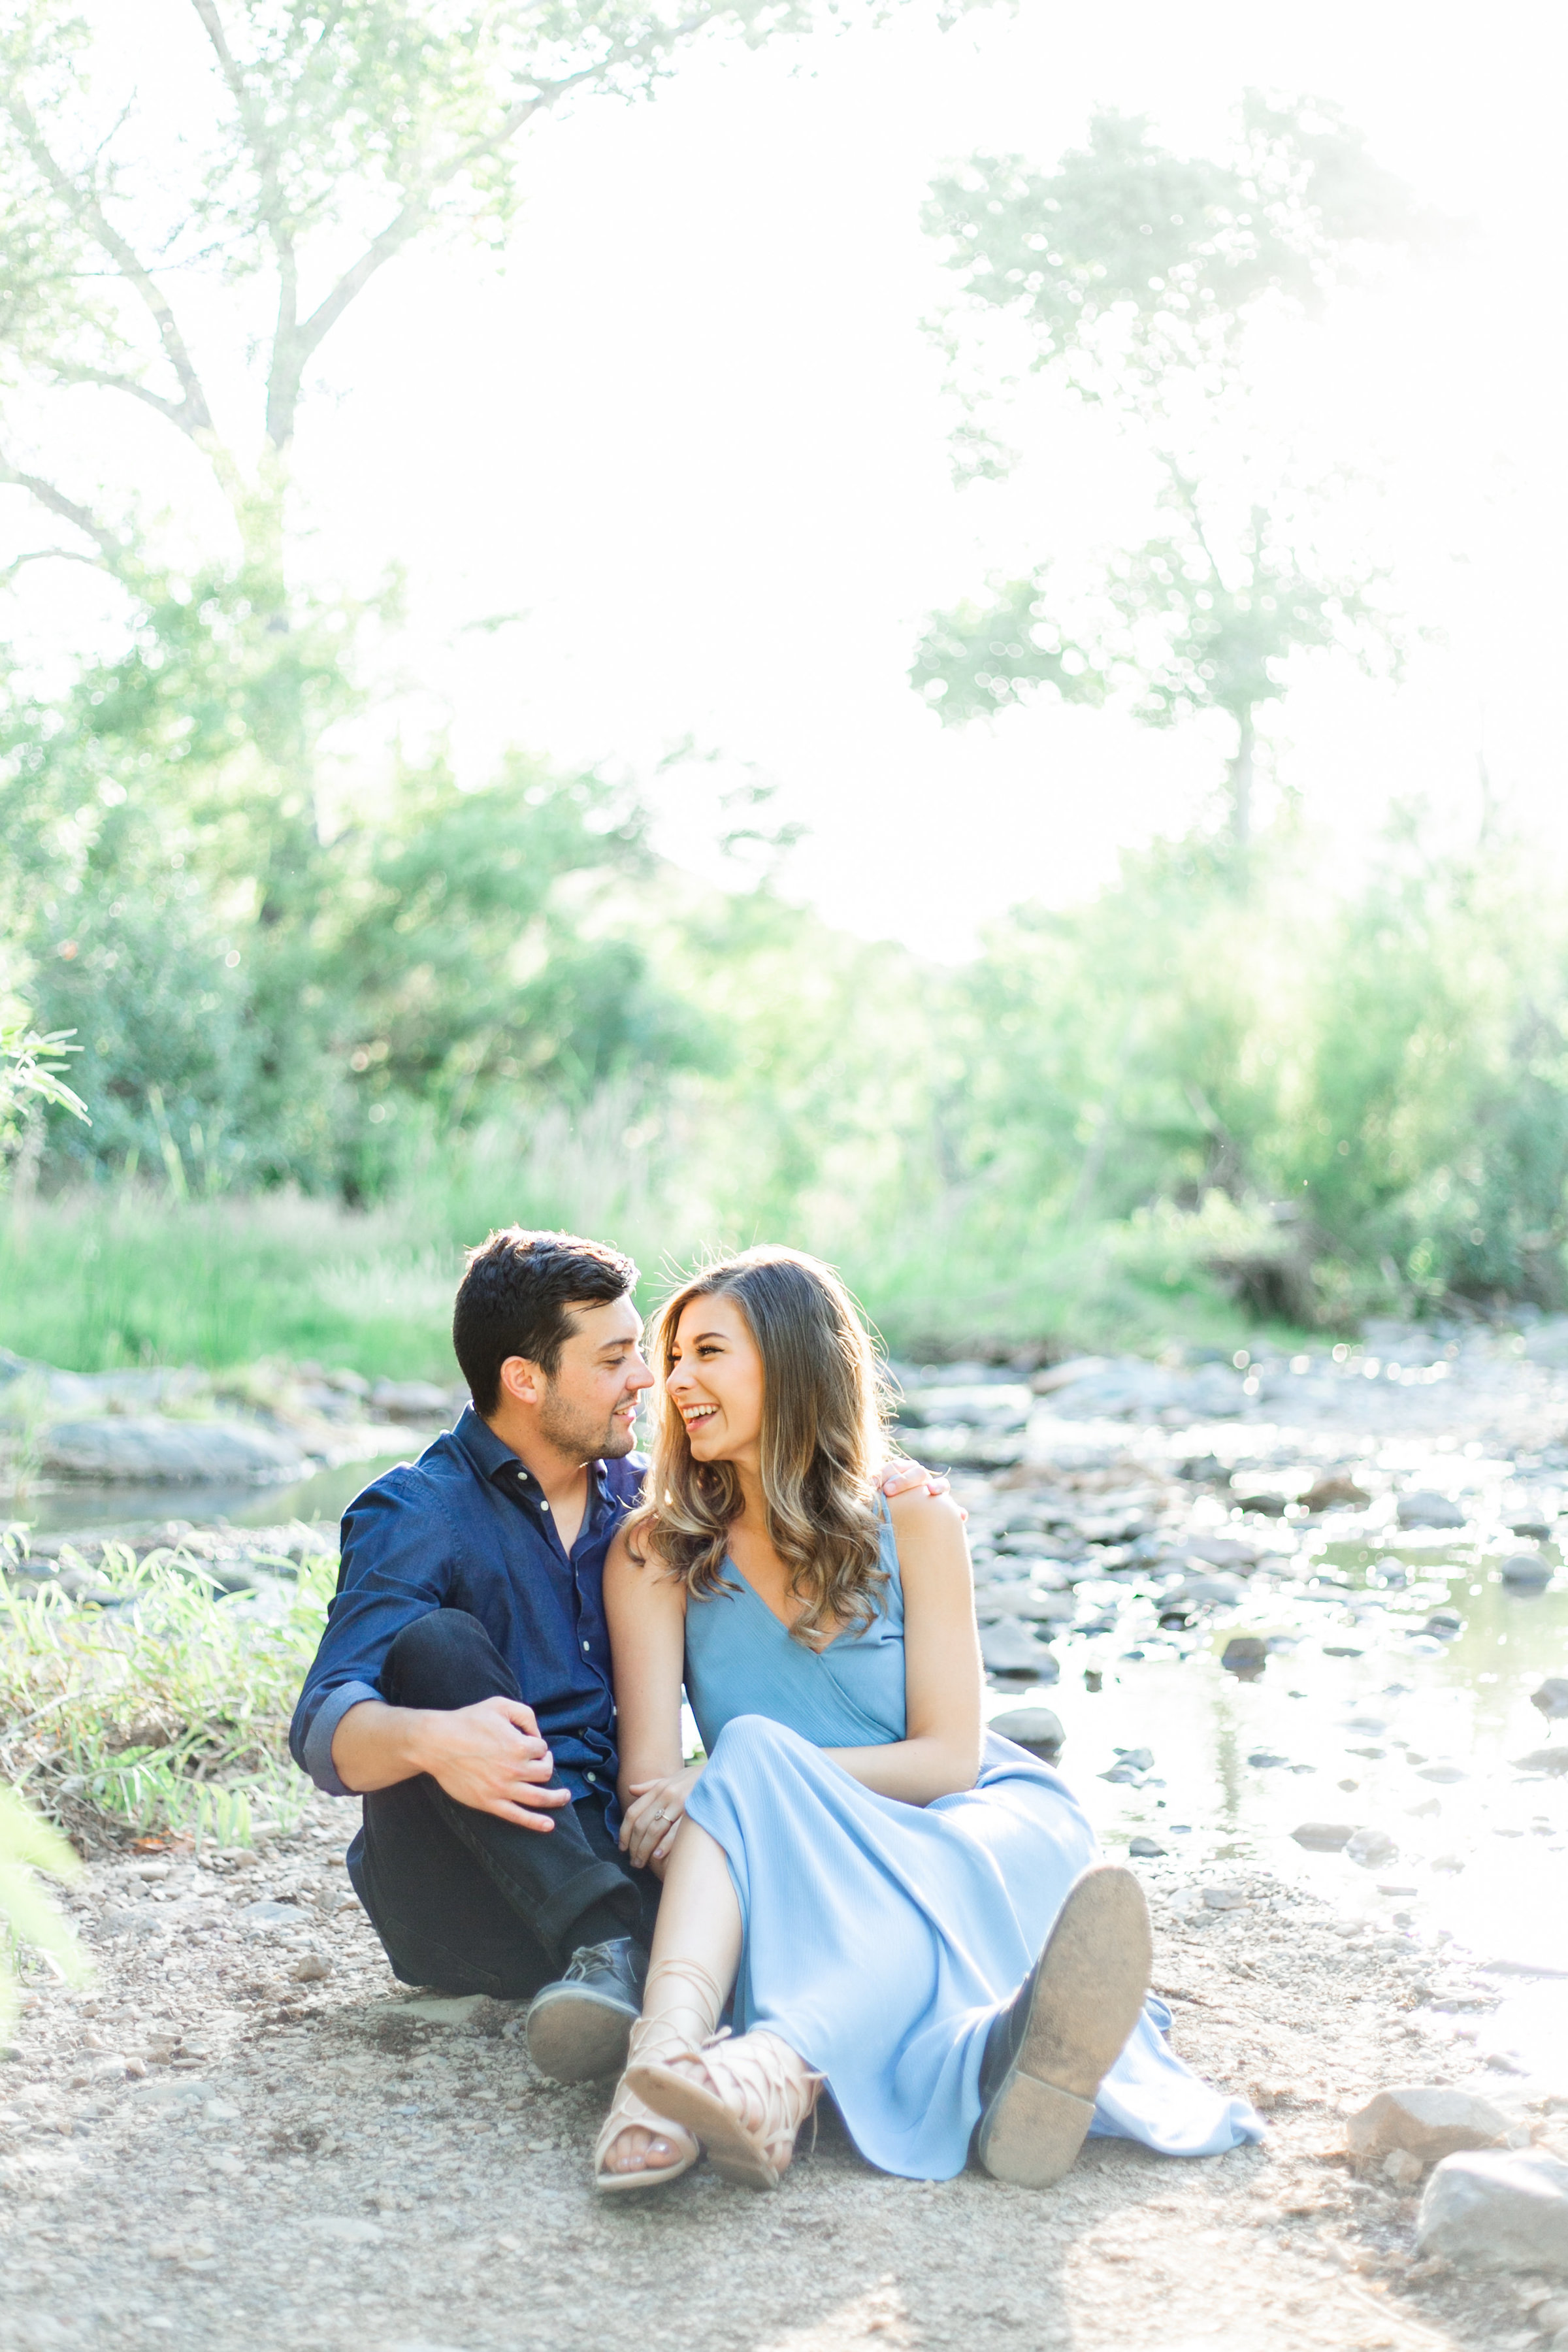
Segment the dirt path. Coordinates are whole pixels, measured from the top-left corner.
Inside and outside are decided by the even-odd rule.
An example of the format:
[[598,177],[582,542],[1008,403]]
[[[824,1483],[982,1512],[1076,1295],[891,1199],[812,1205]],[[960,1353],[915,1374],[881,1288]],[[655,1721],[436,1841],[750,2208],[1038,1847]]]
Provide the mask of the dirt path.
[[[555,2089],[531,2073],[509,2008],[487,2001],[419,2003],[395,1984],[345,1884],[338,1813],[321,1802],[300,1832],[249,1858],[175,1859],[153,1880],[124,1858],[94,1864],[75,1900],[100,1967],[93,1988],[34,1992],[0,2087],[0,2343],[10,2352],[153,2345],[224,2352],[310,2344],[330,2352],[478,2352],[523,2344],[549,2352],[649,2345],[692,2352],[832,2352],[855,2345],[1167,2352],[1190,2345],[1482,2347],[1529,2344],[1528,2282],[1464,2281],[1412,2263],[1415,2200],[1354,2176],[1343,2154],[1342,2113],[1392,2081],[1451,2079],[1459,2069],[1434,2055],[1432,2003],[1485,2006],[1492,1995],[1460,1970],[1443,1979],[1352,1940],[1316,1897],[1262,1878],[1242,1881],[1243,1908],[1195,1914],[1178,1867],[1154,1891],[1158,1982],[1175,2013],[1175,2044],[1201,2073],[1268,2110],[1268,2143],[1216,2159],[1176,2162],[1110,2142],[1093,2143],[1063,2189],[1037,2196],[972,2174],[939,2186],[885,2179],[864,2168],[831,2125],[773,2198],[738,2192],[701,2171],[647,2200],[595,2203],[586,2157],[604,2095]],[[1552,2118],[1521,2114],[1521,2127],[1550,2134]]]

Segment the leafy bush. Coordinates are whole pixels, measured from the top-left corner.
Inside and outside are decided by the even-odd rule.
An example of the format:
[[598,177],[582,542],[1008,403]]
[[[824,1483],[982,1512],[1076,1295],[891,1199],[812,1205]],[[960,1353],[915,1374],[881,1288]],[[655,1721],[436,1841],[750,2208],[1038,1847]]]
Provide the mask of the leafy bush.
[[[138,1830],[188,1829],[226,1843],[247,1843],[258,1811],[275,1820],[297,1816],[306,1791],[287,1754],[287,1729],[300,1685],[321,1636],[337,1564],[325,1558],[305,1561],[295,1583],[261,1594],[216,1592],[200,1562],[176,1550],[153,1551],[139,1562],[127,1548],[109,1546],[88,1580],[102,1600],[79,1599],[53,1580],[33,1592],[0,1583],[0,1775],[58,1820]],[[82,1569],[67,1552],[61,1567]]]

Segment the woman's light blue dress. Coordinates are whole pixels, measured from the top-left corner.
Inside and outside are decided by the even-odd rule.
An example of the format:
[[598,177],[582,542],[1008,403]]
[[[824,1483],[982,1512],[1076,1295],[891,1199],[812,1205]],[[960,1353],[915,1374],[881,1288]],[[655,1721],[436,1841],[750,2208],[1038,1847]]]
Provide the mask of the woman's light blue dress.
[[[871,1792],[821,1750],[898,1741],[906,1736],[903,1601],[892,1528],[884,1523],[879,1614],[864,1632],[847,1629],[819,1653],[797,1643],[730,1564],[723,1592],[687,1603],[686,1688],[709,1759],[686,1810],[724,1849],[741,1906],[745,1937],[735,2000],[735,2032],[768,2028],[824,2074],[858,2149],[882,2170],[919,2179],[948,2179],[963,2169],[980,2110],[979,2076],[988,2026],[1034,1963],[1073,1880],[1098,1854],[1091,1827],[1061,1777],[1015,1745],[988,1732],[976,1786],[921,1808]],[[1154,1996],[1100,2092],[1092,2129],[1173,2155],[1211,2156],[1263,2135],[1247,2102],[1225,2097],[1195,2078],[1161,2038],[1170,2013]]]

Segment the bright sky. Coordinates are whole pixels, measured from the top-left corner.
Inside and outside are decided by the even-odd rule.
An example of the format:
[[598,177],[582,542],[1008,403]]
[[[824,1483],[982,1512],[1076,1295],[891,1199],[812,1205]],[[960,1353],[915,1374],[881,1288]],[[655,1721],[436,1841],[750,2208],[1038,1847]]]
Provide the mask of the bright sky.
[[[1386,484],[1353,494],[1353,528],[1391,563],[1399,601],[1432,632],[1399,688],[1369,684],[1343,663],[1308,671],[1276,725],[1281,769],[1346,865],[1363,848],[1391,799],[1429,793],[1449,824],[1475,823],[1478,763],[1542,838],[1568,844],[1558,682],[1564,620],[1561,225],[1565,208],[1555,11],[1504,2],[1479,31],[1409,0],[1321,0],[1310,9],[1221,0],[1074,10],[1028,0],[942,35],[914,7],[879,31],[689,60],[652,105],[589,104],[536,137],[506,269],[451,252],[406,259],[381,278],[328,346],[300,453],[320,567],[368,582],[394,557],[410,576],[404,669],[421,682],[420,723],[448,728],[461,776],[479,782],[509,741],[637,777],[655,796],[666,853],[711,873],[716,789],[754,775],[779,785],[775,812],[809,826],[788,884],[835,921],[950,958],[1010,902],[1080,896],[1110,870],[1118,846],[1187,823],[1222,771],[1221,738],[1048,706],[946,734],[904,679],[923,614],[1046,553],[1053,532],[1087,546],[1116,522],[1115,462],[1071,436],[1037,448],[1018,485],[959,492],[948,475],[940,360],[919,327],[946,288],[918,215],[932,172],[975,148],[1020,151],[1045,164],[1079,139],[1096,103],[1147,113],[1177,149],[1218,145],[1228,108],[1247,85],[1334,97],[1424,197],[1472,226],[1447,255],[1341,305],[1310,340],[1279,355],[1281,403],[1317,441]],[[686,738],[719,761],[658,768]]]

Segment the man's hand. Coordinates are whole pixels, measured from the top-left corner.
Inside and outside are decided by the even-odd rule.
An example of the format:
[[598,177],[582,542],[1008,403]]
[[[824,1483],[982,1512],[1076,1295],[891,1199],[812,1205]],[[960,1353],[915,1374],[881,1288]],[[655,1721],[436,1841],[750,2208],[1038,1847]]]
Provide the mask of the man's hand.
[[352,1707],[338,1726],[332,1740],[332,1761],[346,1787],[358,1791],[374,1790],[426,1771],[455,1801],[544,1833],[553,1827],[549,1812],[571,1802],[570,1790],[548,1789],[554,1761],[530,1706],[497,1695],[468,1706],[449,1711],[400,1708],[368,1700]]
[[[900,1459],[889,1464],[882,1474],[880,1483],[882,1494],[889,1498],[921,1486],[931,1495],[937,1496],[950,1492],[951,1482],[945,1475],[931,1473],[914,1462]],[[956,1505],[962,1519],[967,1519],[967,1510]]]
[[497,1695],[463,1709],[427,1712],[419,1745],[428,1759],[424,1767],[456,1801],[544,1832],[553,1824],[539,1808],[555,1809],[571,1802],[570,1791],[545,1787],[553,1771],[553,1758],[539,1731],[533,1711],[525,1705]]

